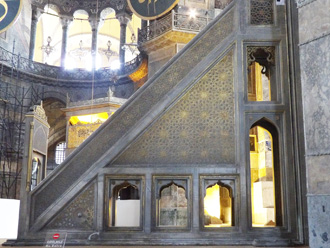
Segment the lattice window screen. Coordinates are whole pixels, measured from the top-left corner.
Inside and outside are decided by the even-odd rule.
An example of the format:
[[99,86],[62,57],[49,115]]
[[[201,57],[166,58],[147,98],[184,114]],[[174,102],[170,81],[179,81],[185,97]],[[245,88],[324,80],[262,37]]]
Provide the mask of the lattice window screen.
[[270,25],[274,24],[274,0],[251,0],[250,5],[250,16],[251,14],[250,20],[251,24],[256,25]]

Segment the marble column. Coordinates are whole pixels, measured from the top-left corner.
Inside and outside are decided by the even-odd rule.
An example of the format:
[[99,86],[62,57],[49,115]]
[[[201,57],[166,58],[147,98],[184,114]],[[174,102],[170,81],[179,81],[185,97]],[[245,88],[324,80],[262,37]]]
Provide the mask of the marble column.
[[126,13],[121,13],[123,14],[117,14],[117,16],[116,16],[120,24],[120,42],[119,55],[119,59],[121,67],[123,67],[125,63],[125,51],[123,48],[123,47],[126,42],[126,33],[127,25],[131,19],[131,17],[130,15]]
[[36,7],[37,6],[32,6],[32,14],[31,21],[30,38],[29,55],[29,59],[32,60],[33,60],[34,56],[35,46],[36,38],[37,24],[39,19],[41,15],[41,10]]
[[67,51],[68,33],[68,29],[73,20],[72,17],[69,17],[63,16],[59,19],[61,19],[62,29],[62,37],[61,54],[61,67],[65,67],[66,55]]

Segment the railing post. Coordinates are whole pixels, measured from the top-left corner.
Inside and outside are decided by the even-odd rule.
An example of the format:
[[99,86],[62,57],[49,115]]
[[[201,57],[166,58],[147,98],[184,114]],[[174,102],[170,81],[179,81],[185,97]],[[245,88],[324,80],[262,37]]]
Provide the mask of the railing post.
[[17,69],[21,68],[20,67],[20,56],[21,56],[19,52],[17,59]]

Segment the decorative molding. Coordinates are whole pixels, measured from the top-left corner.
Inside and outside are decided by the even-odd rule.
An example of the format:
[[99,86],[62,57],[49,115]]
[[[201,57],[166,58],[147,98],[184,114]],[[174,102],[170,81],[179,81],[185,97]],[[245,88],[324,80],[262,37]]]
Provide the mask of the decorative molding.
[[257,60],[254,54],[259,50],[261,49],[262,50],[268,55],[266,59],[270,64],[275,65],[275,47],[273,46],[248,46],[247,49],[247,64],[249,65],[253,62]]
[[323,156],[330,156],[330,152],[320,152],[318,153],[308,153],[304,156],[308,157]]
[[317,0],[296,0],[297,6],[299,8],[300,8],[309,4]]
[[303,46],[318,40],[326,37],[330,35],[330,32],[326,32],[328,33],[324,33],[317,37],[309,40],[300,44],[299,43],[299,47]]
[[47,117],[44,109],[42,105],[42,101],[40,105],[34,105],[31,110],[32,110],[34,115],[37,116],[46,122],[47,122]]

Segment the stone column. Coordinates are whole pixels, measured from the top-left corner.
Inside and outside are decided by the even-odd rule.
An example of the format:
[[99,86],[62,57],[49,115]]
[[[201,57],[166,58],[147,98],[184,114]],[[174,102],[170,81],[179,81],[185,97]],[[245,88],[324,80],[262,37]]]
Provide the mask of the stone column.
[[117,16],[116,16],[120,24],[120,41],[119,56],[119,60],[122,68],[124,66],[125,62],[125,51],[123,48],[123,47],[126,42],[126,30],[128,22],[131,20],[131,16],[129,14],[125,13],[120,13],[122,14],[117,14]]
[[32,6],[32,14],[31,21],[30,38],[29,55],[29,59],[33,61],[35,48],[36,36],[37,24],[39,19],[41,15],[41,10],[36,7],[37,6]]
[[97,42],[98,32],[100,25],[100,18],[94,17],[92,17],[89,21],[91,26],[92,32],[92,42],[91,46],[92,60],[92,68],[95,69],[96,63],[96,55],[98,50],[98,46]]
[[63,16],[59,19],[61,19],[62,29],[62,38],[61,55],[61,67],[65,67],[66,56],[67,50],[68,30],[69,27],[72,22],[72,17],[69,17]]

